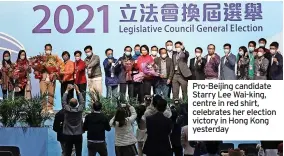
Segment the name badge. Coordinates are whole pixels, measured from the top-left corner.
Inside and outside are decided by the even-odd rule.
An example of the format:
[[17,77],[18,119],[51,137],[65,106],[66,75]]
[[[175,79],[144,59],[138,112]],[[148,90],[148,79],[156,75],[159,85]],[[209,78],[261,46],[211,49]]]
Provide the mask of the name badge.
[[253,70],[253,66],[251,65],[249,65],[249,70]]
[[260,76],[260,72],[259,71],[255,74],[258,76]]
[[91,74],[91,69],[88,69],[88,74]]
[[239,72],[238,70],[237,75],[240,76],[240,71]]
[[178,66],[176,64],[175,68],[176,72],[178,70]]

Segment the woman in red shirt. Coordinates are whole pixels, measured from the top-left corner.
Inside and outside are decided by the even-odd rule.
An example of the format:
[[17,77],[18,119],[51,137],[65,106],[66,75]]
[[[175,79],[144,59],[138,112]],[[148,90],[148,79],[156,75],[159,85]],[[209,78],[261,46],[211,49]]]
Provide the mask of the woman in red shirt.
[[[85,102],[86,100],[86,93],[87,83],[85,70],[86,66],[85,62],[82,60],[81,59],[82,52],[80,51],[76,51],[74,52],[75,60],[75,69],[74,80],[75,78],[74,84],[76,84],[78,86],[79,90],[83,95]],[[78,94],[77,97],[78,99]]]
[[[139,70],[139,72],[145,73],[145,68],[149,67],[154,65],[154,61],[152,57],[149,54],[149,47],[146,45],[142,45],[140,48],[141,53],[142,55],[138,57],[137,63],[135,68]],[[142,88],[143,86],[143,98],[146,95],[151,95],[151,88],[154,83],[153,76],[148,74],[145,74],[144,76],[143,83]]]

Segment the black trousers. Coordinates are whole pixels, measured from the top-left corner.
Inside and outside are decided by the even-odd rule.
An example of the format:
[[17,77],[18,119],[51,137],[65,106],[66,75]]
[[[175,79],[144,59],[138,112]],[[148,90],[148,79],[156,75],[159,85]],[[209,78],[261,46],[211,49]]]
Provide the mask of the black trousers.
[[[86,94],[87,84],[85,83],[83,84],[75,84],[78,86],[79,90],[82,94],[85,102],[86,102]],[[77,98],[78,99],[79,99],[78,95],[76,92]]]
[[[2,88],[3,99],[6,99],[8,94],[8,90],[3,90]],[[9,92],[9,96],[13,95],[12,94],[12,92]]]
[[108,156],[108,154],[106,145],[105,141],[104,143],[98,143],[88,142],[88,156],[96,156],[96,155],[98,152],[100,156]]
[[134,82],[133,85],[133,89],[134,87],[133,92],[133,96],[134,98],[138,98],[138,102],[141,103],[144,101],[143,85],[143,84],[139,82]]
[[153,80],[144,80],[142,86],[143,84],[143,97],[146,95],[151,95],[151,89],[153,85],[154,81],[153,83]]
[[[121,101],[125,101],[126,99],[125,100],[125,95],[128,94],[129,99],[133,99],[134,97],[134,84],[132,82],[128,82],[126,83],[120,83],[119,88],[120,86],[119,90],[120,98]],[[126,90],[128,86],[128,93],[126,93]]]
[[20,92],[14,92],[14,96],[17,97],[24,97],[25,95],[25,86],[23,89],[22,88]]
[[170,97],[172,90],[172,84],[167,85],[169,86],[168,98],[170,98]]
[[[67,87],[69,84],[74,85],[74,81],[65,81],[67,82],[62,82],[61,85],[61,97],[63,97],[63,95],[65,92],[67,88]],[[74,97],[74,89],[73,89],[69,91],[68,94],[67,98],[67,102],[69,102],[70,99]]]
[[183,156],[183,150],[182,146],[173,146],[172,149],[173,154],[176,156]]
[[71,156],[72,152],[72,149],[75,144],[75,146],[76,156],[82,156],[82,141],[83,143],[82,135],[66,135],[65,138],[66,136],[65,141],[66,139],[65,144],[65,148],[66,156]]

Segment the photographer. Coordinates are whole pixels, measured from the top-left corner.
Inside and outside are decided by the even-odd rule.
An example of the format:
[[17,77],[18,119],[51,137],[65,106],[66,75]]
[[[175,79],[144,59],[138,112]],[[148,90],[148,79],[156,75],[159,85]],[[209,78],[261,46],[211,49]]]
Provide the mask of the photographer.
[[[115,152],[117,156],[135,156],[138,154],[135,143],[136,145],[137,140],[133,132],[132,124],[135,120],[137,116],[135,109],[132,105],[121,104],[121,106],[117,108],[117,110],[115,115],[111,120],[109,124],[115,128]],[[131,115],[129,117],[128,114],[128,110],[129,110]]]
[[63,107],[65,111],[64,112],[63,135],[64,133],[66,140],[65,147],[66,156],[71,156],[73,145],[75,145],[76,152],[76,156],[81,156],[82,154],[82,140],[83,128],[82,113],[84,109],[85,102],[83,97],[79,90],[78,86],[74,84],[74,87],[79,97],[79,106],[77,99],[74,98],[70,99],[69,103],[67,103],[67,99],[68,93],[72,88],[73,90],[73,86],[69,85],[68,86],[66,91],[63,95],[62,100]]

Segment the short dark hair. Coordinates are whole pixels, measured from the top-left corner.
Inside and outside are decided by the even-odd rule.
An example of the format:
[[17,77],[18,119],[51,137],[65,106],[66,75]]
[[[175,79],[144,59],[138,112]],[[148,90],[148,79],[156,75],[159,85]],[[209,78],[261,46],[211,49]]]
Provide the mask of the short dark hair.
[[182,42],[178,41],[174,43],[176,44],[175,45],[179,44],[182,45],[183,45]]
[[96,101],[96,102],[93,103],[93,107],[94,111],[101,111],[102,107],[102,106],[101,102]]
[[62,54],[62,58],[64,55],[68,55],[69,59],[70,57],[70,55],[68,51],[64,51]]
[[224,49],[227,45],[231,50],[231,44],[227,43],[226,44],[225,43],[223,47]]
[[149,47],[147,45],[143,45],[140,47],[140,51],[142,51],[142,48],[145,48],[149,54]]
[[82,52],[78,50],[74,52],[74,57],[76,54],[80,54],[81,57],[82,53]]
[[247,48],[244,46],[240,46],[242,47],[239,47],[240,50],[241,48],[244,52],[244,53],[248,52]]
[[267,41],[265,38],[261,38],[257,41],[259,42],[264,41],[266,45]]
[[109,48],[105,50],[105,54],[107,54],[107,51],[111,50],[113,53],[113,49]]
[[153,48],[157,48],[158,50],[158,47],[154,45],[154,46],[151,47],[151,50]]
[[159,50],[159,54],[160,54],[162,50],[166,50],[166,48],[160,48]]
[[272,46],[273,46],[277,48],[278,50],[279,46],[279,43],[277,42],[273,42],[269,45]]
[[208,48],[209,46],[213,46],[215,50],[215,45],[214,44],[210,44],[206,47]]
[[137,44],[133,47],[135,48],[136,47],[141,47],[139,46],[141,45]]
[[162,96],[158,95],[155,95],[153,98],[153,102],[152,103],[154,107],[156,106],[159,101],[159,100],[163,99]]
[[44,46],[46,50],[46,47],[49,47],[47,46],[51,47],[52,50],[52,45],[49,43]]
[[125,46],[124,51],[128,48],[130,48],[132,52],[132,48],[133,47],[127,46]]
[[89,45],[85,47],[84,50],[85,51],[88,49],[92,50],[92,46]]
[[167,101],[164,99],[160,99],[157,104],[156,107],[156,109],[160,112],[164,112],[166,110],[167,106]]
[[264,53],[266,51],[265,47],[262,46],[257,49],[263,49]]
[[201,47],[196,47],[195,50],[196,52],[197,49],[201,51],[202,54],[203,50]]
[[248,46],[251,44],[253,44],[254,47],[256,47],[256,42],[254,41],[249,41]]
[[165,42],[167,43],[173,43],[173,41],[169,40],[167,41]]

